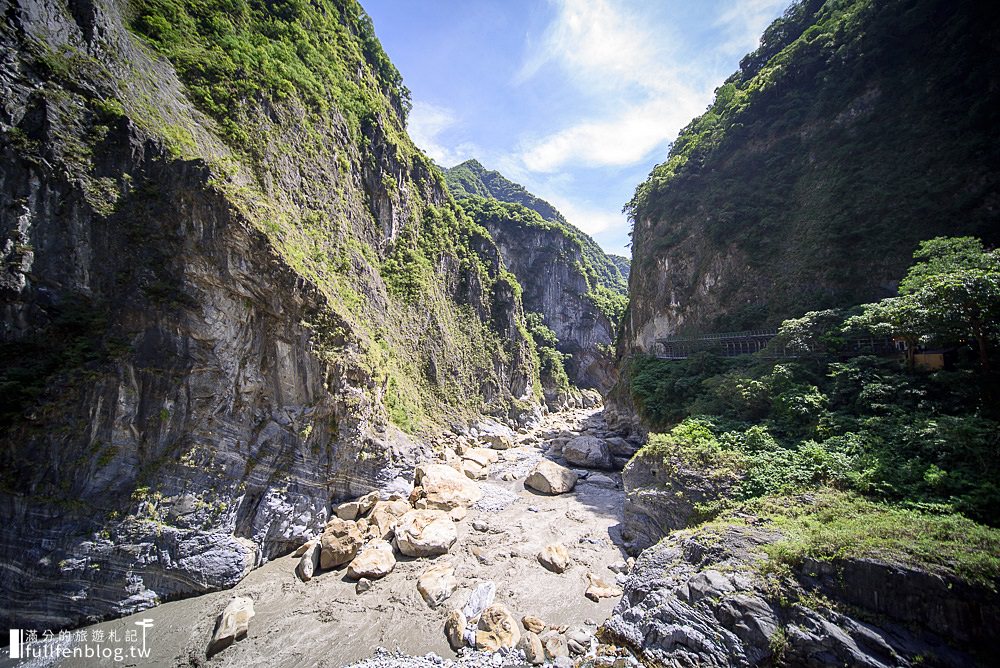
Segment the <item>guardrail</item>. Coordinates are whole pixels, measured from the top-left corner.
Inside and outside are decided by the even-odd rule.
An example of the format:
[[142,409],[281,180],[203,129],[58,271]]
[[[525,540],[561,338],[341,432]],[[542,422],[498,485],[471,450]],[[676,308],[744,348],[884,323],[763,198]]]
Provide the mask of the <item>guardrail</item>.
[[[777,336],[777,330],[751,330],[742,332],[713,333],[695,336],[674,336],[658,339],[654,343],[654,355],[660,359],[675,360],[685,359],[697,352],[710,352],[726,357],[754,354],[767,358],[777,359],[809,357],[817,353],[794,349],[784,346],[779,349],[768,344]],[[906,350],[903,344],[888,337],[854,337],[846,340],[845,345],[831,354],[848,356],[869,355],[890,356],[900,354]]]

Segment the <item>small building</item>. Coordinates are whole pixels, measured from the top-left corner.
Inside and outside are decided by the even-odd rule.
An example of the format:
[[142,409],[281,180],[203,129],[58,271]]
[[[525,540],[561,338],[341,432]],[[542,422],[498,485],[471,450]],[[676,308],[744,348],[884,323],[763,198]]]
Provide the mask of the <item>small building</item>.
[[930,349],[918,350],[914,355],[914,368],[931,371],[947,369],[951,367],[954,361],[956,352],[954,348],[946,349]]

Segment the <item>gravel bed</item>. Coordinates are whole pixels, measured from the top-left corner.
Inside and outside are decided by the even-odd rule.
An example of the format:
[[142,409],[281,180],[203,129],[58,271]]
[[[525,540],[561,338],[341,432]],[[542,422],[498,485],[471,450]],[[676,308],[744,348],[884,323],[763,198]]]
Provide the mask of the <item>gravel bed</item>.
[[483,494],[482,498],[472,506],[473,509],[489,513],[498,513],[503,511],[517,501],[517,494],[504,487],[487,483],[481,483],[479,487]]
[[410,656],[397,651],[392,651],[379,647],[371,657],[347,666],[347,668],[521,668],[526,665],[524,654],[518,650],[502,650],[495,653],[466,651],[457,659],[446,659],[432,653],[422,656]]

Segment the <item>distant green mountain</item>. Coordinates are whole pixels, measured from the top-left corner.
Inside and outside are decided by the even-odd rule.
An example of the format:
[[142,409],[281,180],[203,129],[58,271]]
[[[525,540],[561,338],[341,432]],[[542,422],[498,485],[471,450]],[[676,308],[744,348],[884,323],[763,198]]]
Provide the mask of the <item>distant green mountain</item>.
[[534,336],[541,358],[543,391],[550,406],[563,405],[571,395],[568,384],[605,391],[617,380],[610,352],[627,303],[627,259],[607,255],[590,237],[569,223],[555,207],[495,171],[487,170],[475,159],[444,171],[449,189],[462,208],[474,221],[487,229],[499,247],[505,265],[523,288],[522,299],[526,311],[537,316],[532,333],[547,332],[546,336]]
[[627,278],[629,270],[629,260],[623,257],[609,255],[588,235],[570,223],[565,218],[553,205],[529,192],[521,185],[511,181],[496,171],[487,169],[475,159],[471,159],[444,171],[447,183],[455,199],[473,196],[492,198],[505,202],[519,204],[538,213],[542,219],[565,226],[571,233],[579,238],[586,258],[593,270],[598,282],[609,289],[623,295],[627,293]]
[[630,259],[620,255],[608,254],[608,258],[614,263],[627,283],[630,273],[630,267],[631,263]]

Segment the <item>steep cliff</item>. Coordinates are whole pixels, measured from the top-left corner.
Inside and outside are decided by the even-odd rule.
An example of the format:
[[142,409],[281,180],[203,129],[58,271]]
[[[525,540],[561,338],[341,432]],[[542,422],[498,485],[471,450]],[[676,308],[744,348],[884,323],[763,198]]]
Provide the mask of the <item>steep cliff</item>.
[[81,0],[14,0],[0,25],[0,232],[4,264],[2,278],[0,489],[0,626],[51,629],[145,608],[161,600],[232,585],[255,565],[296,545],[325,522],[331,500],[385,485],[405,472],[417,445],[407,436],[486,412],[521,421],[536,414],[537,367],[516,284],[488,233],[453,204],[439,172],[404,134],[407,93],[355,0],[280,3]]
[[625,320],[624,351],[649,350],[654,339],[676,333],[731,331],[771,326],[809,310],[857,304],[890,295],[918,242],[937,235],[973,234],[991,244],[1000,241],[997,222],[1000,146],[992,139],[997,125],[1000,58],[996,17],[978,2],[934,0],[805,0],[794,5],[763,34],[760,47],[741,62],[740,69],[718,88],[713,105],[684,129],[672,146],[667,161],[656,167],[628,205],[634,224],[630,308]]
[[588,236],[573,226],[549,203],[533,195],[495,171],[486,170],[478,161],[470,160],[445,171],[445,177],[452,193],[476,222],[486,227],[497,242],[505,262],[523,287],[523,301],[526,310],[541,314],[544,324],[552,330],[558,340],[556,349],[567,356],[566,369],[570,381],[578,386],[606,391],[614,381],[614,371],[609,354],[625,303],[626,283],[617,263]]

